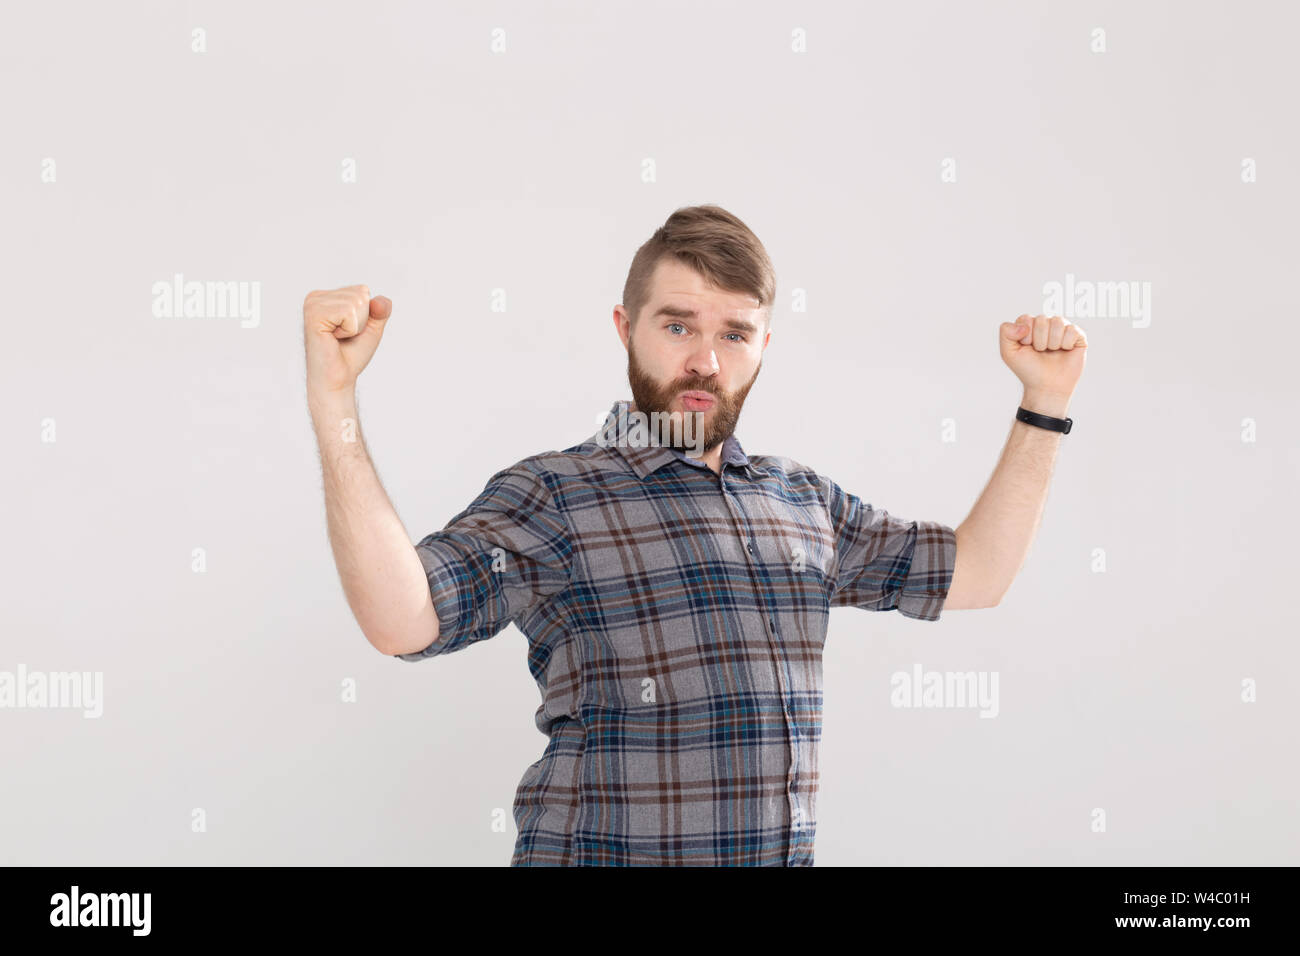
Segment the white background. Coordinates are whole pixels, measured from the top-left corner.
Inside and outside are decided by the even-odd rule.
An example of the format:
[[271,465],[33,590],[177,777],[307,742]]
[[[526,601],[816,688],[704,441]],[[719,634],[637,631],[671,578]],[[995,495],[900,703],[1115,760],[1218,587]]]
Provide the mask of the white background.
[[[515,836],[509,809],[522,771],[543,752],[523,637],[513,628],[467,651],[412,665],[377,653],[350,617],[327,541],[316,448],[305,404],[300,303],[307,291],[363,282],[395,303],[389,329],[359,388],[363,426],[382,478],[414,541],[446,524],[502,466],[586,439],[615,398],[628,398],[625,354],[610,322],[634,251],[676,207],[714,201],[740,216],[767,245],[779,277],[772,341],[736,432],[748,452],[790,455],[889,512],[958,525],[983,489],[1008,434],[1021,389],[997,353],[997,324],[1042,309],[1045,281],[1150,281],[1152,322],[1076,317],[1091,345],[1041,526],[1025,567],[997,609],[945,612],[938,623],[839,608],[828,635],[817,864],[1293,864],[1297,863],[1296,420],[1297,14],[1284,3],[695,3],[252,3],[22,4],[7,11],[0,35],[0,258],[5,306],[0,670],[103,671],[105,712],[0,709],[0,864],[507,864]],[[924,669],[999,672],[1000,714],[891,708],[889,674]],[[262,320],[155,318],[151,287],[179,272],[188,279],[260,282]],[[343,680],[357,681],[357,703],[340,702]],[[1257,681],[1258,702],[1242,702],[1242,680]],[[191,571],[192,549],[206,550],[207,572]],[[357,183],[340,181],[345,158],[356,160]]]

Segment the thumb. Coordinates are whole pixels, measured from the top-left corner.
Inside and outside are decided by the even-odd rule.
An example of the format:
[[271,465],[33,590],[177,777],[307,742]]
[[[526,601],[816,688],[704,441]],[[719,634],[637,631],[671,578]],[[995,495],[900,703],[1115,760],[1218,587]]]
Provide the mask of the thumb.
[[1022,316],[1013,323],[1003,323],[998,327],[997,342],[1003,351],[1015,351],[1015,346],[1022,345],[1032,345],[1034,341],[1034,316]]
[[391,314],[392,308],[391,300],[384,296],[375,296],[370,299],[369,306],[369,316],[363,333],[378,338],[382,336],[386,321]]
[[1023,346],[1020,341],[1028,331],[1029,326],[1025,322],[1018,321],[1001,323],[999,327],[999,352],[1003,360],[1009,363],[1019,352]]

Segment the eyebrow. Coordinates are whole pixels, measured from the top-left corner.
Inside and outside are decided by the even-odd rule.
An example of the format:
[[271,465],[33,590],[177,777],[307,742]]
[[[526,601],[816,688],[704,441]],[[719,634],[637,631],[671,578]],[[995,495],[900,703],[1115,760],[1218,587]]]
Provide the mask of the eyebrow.
[[[679,319],[693,319],[698,317],[698,312],[693,309],[667,305],[663,305],[652,315],[652,319],[664,316]],[[729,316],[724,321],[724,325],[729,329],[753,333],[757,333],[758,329],[756,324],[748,320]]]

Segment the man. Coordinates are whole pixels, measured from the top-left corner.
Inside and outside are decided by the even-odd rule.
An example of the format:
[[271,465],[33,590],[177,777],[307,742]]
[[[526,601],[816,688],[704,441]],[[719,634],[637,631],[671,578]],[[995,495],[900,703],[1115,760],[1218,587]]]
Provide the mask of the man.
[[379,651],[412,662],[459,650],[515,624],[529,640],[529,665],[543,697],[535,721],[550,743],[521,780],[513,805],[518,834],[511,865],[812,865],[822,701],[821,657],[830,606],[853,606],[937,621],[941,610],[997,606],[1024,560],[1041,515],[1068,402],[1082,371],[1086,344],[1082,331],[1058,317],[1024,316],[999,328],[1001,355],[1025,387],[1020,411],[993,477],[968,517],[955,529],[935,521],[907,521],[863,502],[831,480],[788,458],[746,454],[732,432],[769,340],[775,279],[763,245],[737,217],[713,205],[678,209],[637,253],[613,319],[626,350],[633,402],[616,402],[595,435],[564,451],[533,455],[495,474],[468,508],[414,547],[378,481],[362,441],[344,441],[344,423],[356,423],[355,380],[377,348],[392,305],[363,286],[309,294],[304,305],[308,400],[321,449],[330,539],[347,598],[364,634]]

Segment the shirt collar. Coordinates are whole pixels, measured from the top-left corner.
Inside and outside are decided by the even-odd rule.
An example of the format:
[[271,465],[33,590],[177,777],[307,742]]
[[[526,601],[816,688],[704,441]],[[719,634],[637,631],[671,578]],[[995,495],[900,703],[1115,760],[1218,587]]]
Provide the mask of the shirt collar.
[[[629,463],[639,478],[644,479],[673,460],[683,461],[692,466],[708,470],[708,465],[698,458],[694,458],[680,450],[652,444],[638,447],[625,440],[629,429],[628,412],[632,404],[626,400],[618,400],[613,403],[602,426],[588,441],[606,447],[613,445]],[[723,441],[720,462],[723,467],[728,464],[751,471],[754,467],[734,434]],[[646,434],[644,428],[639,434]]]

